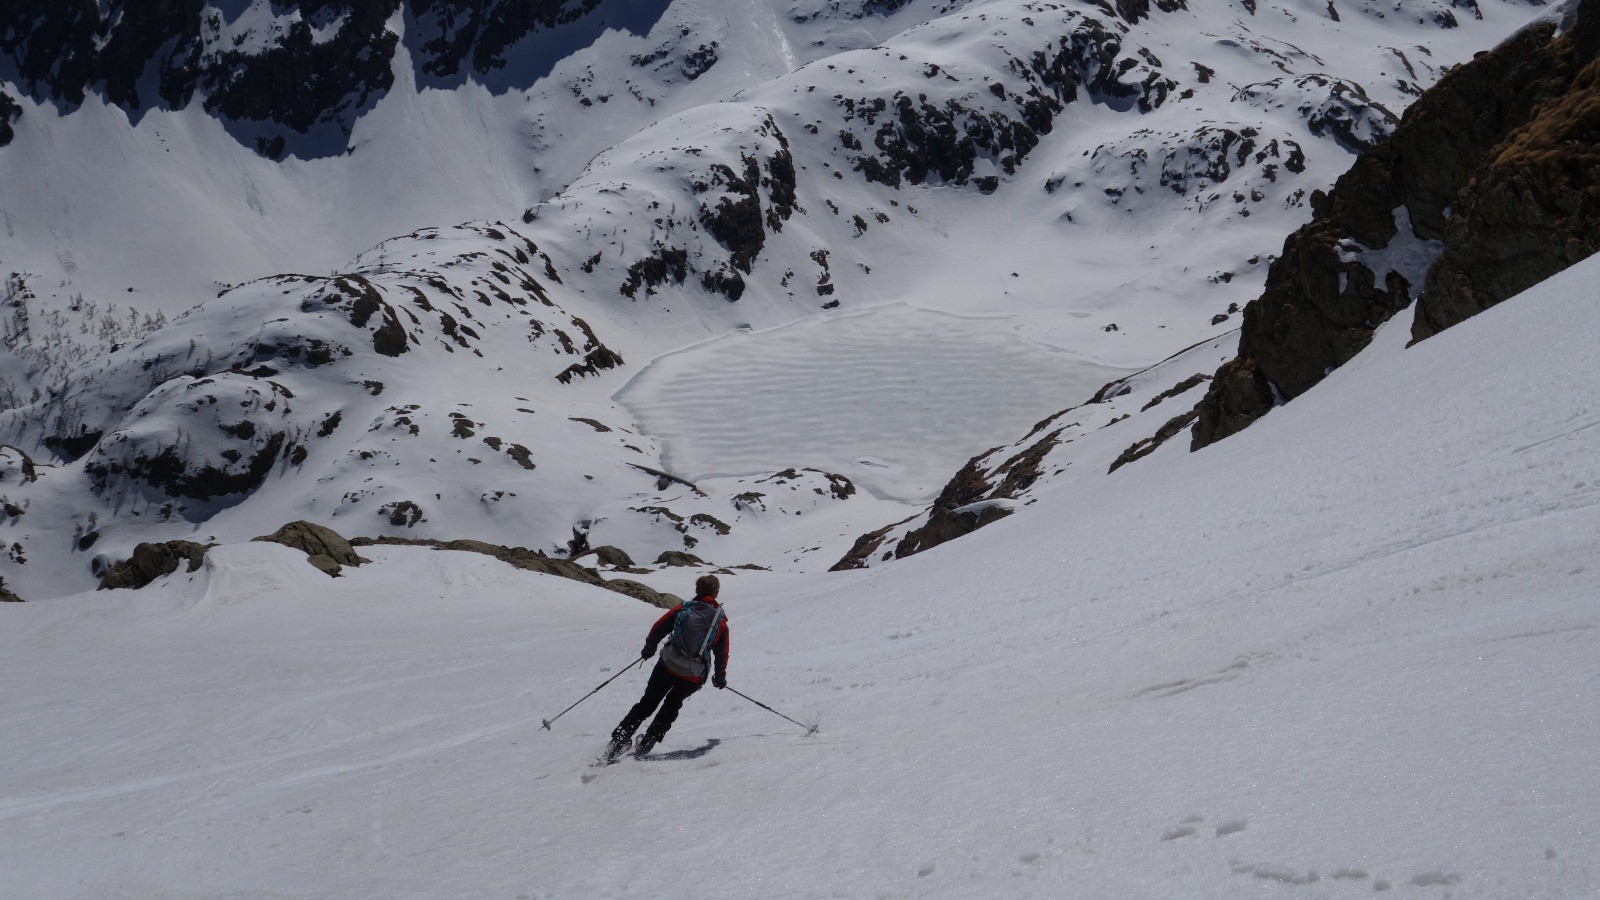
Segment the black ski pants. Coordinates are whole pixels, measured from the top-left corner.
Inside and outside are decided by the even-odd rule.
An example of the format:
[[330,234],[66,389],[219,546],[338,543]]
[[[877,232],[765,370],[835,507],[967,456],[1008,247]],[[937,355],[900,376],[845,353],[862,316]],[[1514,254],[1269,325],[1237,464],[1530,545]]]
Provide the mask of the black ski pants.
[[613,733],[613,740],[629,741],[645,719],[660,707],[646,732],[646,737],[651,744],[659,743],[674,723],[685,700],[703,685],[681,678],[671,673],[659,660],[650,676],[644,694],[619,724]]

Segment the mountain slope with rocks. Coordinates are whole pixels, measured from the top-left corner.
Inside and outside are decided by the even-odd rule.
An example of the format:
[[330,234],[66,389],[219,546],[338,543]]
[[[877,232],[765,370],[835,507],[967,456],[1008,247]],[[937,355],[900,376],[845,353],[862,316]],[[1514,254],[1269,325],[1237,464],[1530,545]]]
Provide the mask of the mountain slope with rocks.
[[[1109,384],[1087,404],[1045,419],[1026,439],[972,459],[923,515],[862,537],[836,568],[853,568],[909,555],[972,531],[1012,511],[1037,480],[1063,481],[1069,467],[1114,471],[1190,431],[1195,451],[1238,432],[1275,408],[1305,393],[1340,366],[1357,357],[1389,318],[1410,310],[1412,340],[1421,341],[1545,279],[1594,253],[1592,106],[1600,20],[1596,7],[1567,4],[1497,47],[1452,71],[1411,106],[1386,140],[1369,145],[1331,192],[1313,194],[1314,220],[1292,235],[1269,269],[1264,295],[1245,306],[1237,353],[1211,375],[1208,359],[1225,345],[1200,345],[1134,378]],[[1138,418],[1115,431],[1141,435],[1137,441],[1102,439],[1100,447],[1056,448],[1082,438],[1081,423],[1060,427],[1066,418],[1116,425],[1118,397],[1140,406]],[[1153,408],[1166,400],[1187,395],[1198,400]]]
[[1198,410],[1192,444],[1197,449],[1241,430],[1275,406],[1302,395],[1335,368],[1355,357],[1387,318],[1413,307],[1413,339],[1426,338],[1557,273],[1600,247],[1594,199],[1595,78],[1600,59],[1600,9],[1570,5],[1563,11],[1453,72],[1409,110],[1391,140],[1362,157],[1317,204],[1318,216],[1288,240],[1260,299],[1246,306],[1238,356],[1219,370]]
[[[813,570],[841,557],[862,531],[915,514],[927,501],[970,506],[983,492],[940,495],[941,468],[1008,441],[1045,411],[1093,394],[1078,383],[1126,382],[1186,347],[1223,358],[1233,313],[1271,262],[1269,251],[1355,153],[1382,140],[1405,105],[1448,66],[1536,14],[1518,2],[1464,7],[1471,19],[1431,2],[1333,9],[1251,3],[1204,11],[1176,4],[992,3],[823,6],[765,35],[780,40],[810,28],[816,60],[742,75],[739,96],[670,113],[594,157],[568,186],[505,221],[423,230],[387,240],[328,274],[313,268],[224,285],[220,295],[182,313],[129,296],[68,295],[72,281],[21,272],[3,298],[13,333],[0,438],[36,475],[5,482],[7,585],[23,596],[82,588],[145,540],[241,540],[305,518],[354,535],[477,541],[571,555],[611,545],[637,563],[743,565]],[[818,405],[868,435],[884,408],[931,402],[897,377],[925,348],[872,314],[897,303],[961,343],[977,336],[1004,383],[932,399],[956,415],[937,438],[908,437],[937,455],[903,453],[888,433],[825,465],[794,455],[813,412],[717,440],[743,442],[737,469],[702,453],[693,470],[675,467],[675,440],[704,422],[667,418],[647,435],[617,398],[648,396],[661,359],[704,349],[708,373],[731,338],[835,340],[821,322],[872,335],[875,363],[862,379],[812,378],[830,392]],[[271,161],[234,142],[227,154],[179,147],[212,167],[244,153],[284,179],[316,166],[348,173],[402,145],[360,140],[396,96],[391,125],[415,129],[404,103],[505,103],[467,70],[456,92],[392,90],[354,121],[344,157]],[[26,162],[52,131],[96,127],[106,108],[87,93],[80,108],[38,124],[43,106],[25,109],[18,140],[0,152]],[[773,373],[754,368],[722,417],[735,425],[769,405]],[[901,24],[918,23],[872,46],[821,55],[859,23]],[[598,70],[570,96],[587,111],[620,75]],[[217,124],[200,106],[158,112],[202,135]],[[1024,385],[1028,403],[1001,410],[988,396]],[[711,12],[673,4],[646,34],[686,17]],[[51,233],[81,253],[122,244]],[[560,64],[574,64],[623,33],[611,29]],[[139,146],[158,111],[118,134]],[[314,228],[276,211],[258,227]],[[443,160],[459,136],[445,131],[430,145]],[[577,136],[554,156],[571,162],[585,152]],[[325,10],[324,35],[355,20]],[[740,53],[770,58],[742,40],[710,72]],[[1038,381],[1039,360],[1072,378]],[[611,135],[608,112],[584,136]]]
[[[1408,350],[1405,323],[1391,320],[1363,354],[1304,397],[1204,453],[1162,452],[1113,476],[1083,480],[963,540],[877,570],[831,574],[752,573],[722,580],[733,643],[727,690],[699,690],[649,757],[589,766],[646,682],[637,647],[661,611],[609,592],[524,571],[478,552],[388,545],[358,547],[365,563],[329,580],[298,550],[273,542],[228,543],[144,589],[0,604],[0,819],[9,827],[0,855],[7,891],[38,899],[169,895],[828,896],[1184,898],[1593,897],[1600,888],[1600,767],[1594,755],[1600,664],[1594,537],[1600,526],[1593,349],[1600,336],[1595,258]],[[693,796],[696,853],[647,826],[681,816]],[[544,729],[540,724],[610,679],[615,681]]]

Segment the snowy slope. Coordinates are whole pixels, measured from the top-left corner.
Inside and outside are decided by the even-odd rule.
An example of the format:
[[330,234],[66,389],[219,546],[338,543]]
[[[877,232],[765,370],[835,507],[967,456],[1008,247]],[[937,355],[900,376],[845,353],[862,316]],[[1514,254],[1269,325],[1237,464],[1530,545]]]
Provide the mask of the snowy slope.
[[967,539],[879,570],[831,575],[741,575],[724,580],[734,631],[730,684],[822,730],[814,738],[726,692],[695,695],[656,760],[585,768],[644,680],[635,671],[543,732],[537,725],[630,661],[652,614],[628,601],[467,555],[370,547],[378,562],[330,582],[283,548],[257,544],[219,547],[201,571],[139,591],[75,596],[0,608],[0,800],[2,892],[17,896],[507,896],[1362,897],[1593,897],[1600,888],[1596,739],[1600,654],[1593,537],[1600,528],[1593,349],[1600,332],[1593,260],[1412,349],[1394,326],[1321,387],[1240,435],[1195,454],[1164,446],[1132,472],[1053,484],[1047,497]]
[[[305,517],[358,533],[477,539],[557,551],[575,538],[618,545],[646,564],[666,550],[689,550],[714,565],[825,569],[863,532],[914,514],[967,457],[1025,434],[1030,424],[1110,381],[1233,328],[1229,308],[1252,297],[1265,262],[1306,206],[1424,83],[1537,13],[1535,7],[1497,2],[1457,18],[1439,3],[1360,4],[1339,14],[1294,3],[1200,9],[990,0],[934,19],[934,4],[896,7],[921,23],[870,47],[742,74],[737,99],[684,107],[598,155],[568,187],[510,223],[423,230],[382,243],[326,277],[321,256],[293,251],[295,273],[242,284],[160,328],[102,300],[49,310],[73,286],[33,276],[7,289],[18,351],[4,368],[10,408],[0,415],[0,439],[35,458],[39,480],[6,486],[6,582],[26,598],[79,590],[142,540],[238,541]],[[400,103],[423,102],[504,126],[470,81],[455,95],[393,91],[354,126],[399,129],[345,157],[293,161],[272,172],[365,223],[400,221],[296,173],[298,164],[367,179],[401,175],[425,205],[433,190],[478,209],[503,209],[453,182],[452,145],[412,141],[416,127],[453,142],[463,133]],[[290,211],[259,216],[261,228],[327,249],[344,245],[344,219]],[[502,180],[515,166],[468,166],[485,193],[527,201]],[[809,482],[778,511],[763,481],[792,468]],[[890,428],[894,415],[927,404],[949,413],[931,429]],[[896,303],[929,325],[872,327],[896,314],[856,315]],[[700,492],[652,482],[639,465],[695,480]],[[989,369],[949,383],[916,374],[928,367]],[[192,147],[173,157],[234,164],[238,155]],[[411,164],[357,165],[368,153],[418,153]],[[781,28],[835,29],[838,9]],[[361,181],[361,197],[400,196],[382,181]],[[832,30],[815,53],[865,38]],[[720,399],[714,413],[676,402],[684,395]],[[61,121],[92,130],[92,102]],[[601,125],[554,155],[615,134]],[[129,250],[155,269],[174,271],[159,253]],[[827,350],[856,345],[854,373]],[[171,114],[151,110],[121,141]],[[18,159],[43,159],[19,131]],[[166,234],[109,218],[119,233]],[[75,247],[126,246],[94,234]],[[851,478],[853,493],[831,490],[838,474]],[[135,195],[130,210],[162,206]]]

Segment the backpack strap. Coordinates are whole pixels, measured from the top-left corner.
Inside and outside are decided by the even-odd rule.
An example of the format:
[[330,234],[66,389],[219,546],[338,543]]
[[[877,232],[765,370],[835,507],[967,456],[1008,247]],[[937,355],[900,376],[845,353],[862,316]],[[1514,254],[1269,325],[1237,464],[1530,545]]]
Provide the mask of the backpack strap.
[[682,628],[689,612],[690,606],[697,601],[692,600],[681,605],[673,620],[673,627],[668,639],[668,643],[683,649],[682,636]]
[[719,604],[715,609],[709,628],[696,654],[697,658],[704,659],[708,649],[718,632],[725,615],[723,610]]

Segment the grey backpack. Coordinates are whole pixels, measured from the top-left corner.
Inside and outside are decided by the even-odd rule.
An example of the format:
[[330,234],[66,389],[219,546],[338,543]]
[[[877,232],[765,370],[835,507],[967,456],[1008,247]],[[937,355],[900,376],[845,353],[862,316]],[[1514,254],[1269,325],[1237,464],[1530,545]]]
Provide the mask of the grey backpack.
[[685,603],[674,618],[673,630],[662,651],[661,660],[668,670],[678,676],[704,680],[711,672],[710,651],[724,618],[724,612],[720,606],[698,600]]

